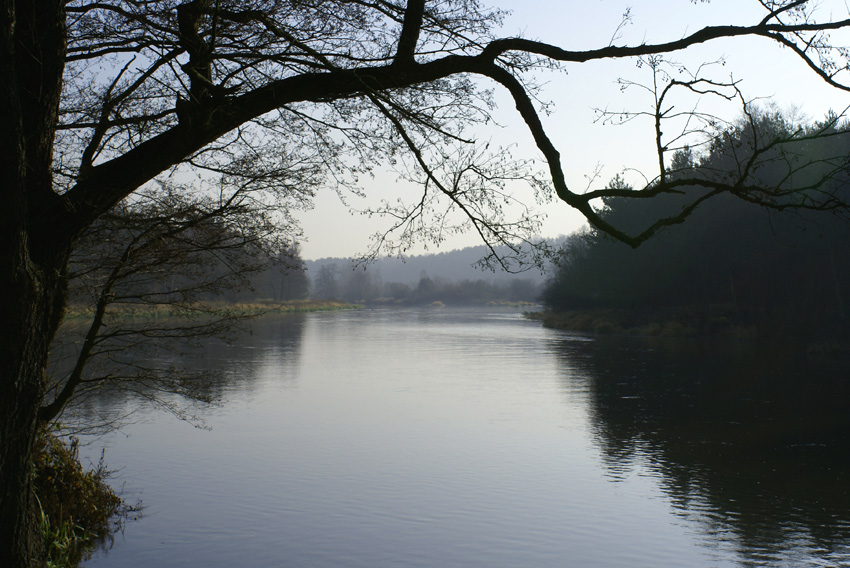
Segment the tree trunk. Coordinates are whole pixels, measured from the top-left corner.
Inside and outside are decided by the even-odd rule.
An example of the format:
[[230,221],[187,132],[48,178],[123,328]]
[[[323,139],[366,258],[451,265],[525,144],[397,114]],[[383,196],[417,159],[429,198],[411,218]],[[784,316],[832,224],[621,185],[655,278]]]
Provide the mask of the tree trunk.
[[[18,260],[11,282],[4,273],[1,287],[12,292],[0,309],[0,379],[0,566],[11,568],[28,568],[45,564],[42,539],[38,526],[38,505],[32,490],[32,460],[38,425],[37,417],[44,390],[44,372],[49,344],[57,326],[64,297],[65,284],[61,269],[38,266],[26,254],[17,254],[18,259],[11,259],[3,252],[3,265],[9,267],[9,261]],[[13,247],[20,253],[23,247]]]
[[[45,565],[45,551],[38,525],[38,505],[32,490],[32,460],[38,425],[37,418],[44,391],[44,376],[49,346],[61,319],[66,296],[66,270],[72,236],[59,234],[55,229],[64,210],[54,206],[63,199],[55,193],[52,183],[53,142],[58,110],[65,51],[64,12],[62,1],[0,0],[0,183],[0,287],[6,294],[0,301],[0,489],[0,565],[4,568],[31,568]],[[52,218],[45,214],[50,205],[57,211]]]

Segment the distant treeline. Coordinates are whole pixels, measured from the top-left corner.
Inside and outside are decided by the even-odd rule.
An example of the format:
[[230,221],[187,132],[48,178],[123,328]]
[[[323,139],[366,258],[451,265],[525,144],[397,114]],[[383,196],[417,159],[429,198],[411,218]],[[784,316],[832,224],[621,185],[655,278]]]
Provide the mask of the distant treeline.
[[[708,180],[743,164],[753,168],[752,178],[777,188],[776,208],[767,208],[730,194],[716,195],[697,208],[683,224],[673,226],[634,250],[592,229],[570,236],[563,246],[557,271],[549,278],[541,298],[552,311],[615,309],[638,311],[648,314],[687,306],[692,316],[756,328],[763,333],[782,333],[807,341],[824,336],[847,335],[850,282],[850,221],[842,214],[799,208],[813,192],[847,202],[850,193],[848,169],[850,154],[850,131],[832,118],[806,126],[794,125],[777,114],[765,114],[739,128],[699,156],[687,148],[676,153],[668,175],[690,179],[701,176]],[[603,217],[615,226],[636,233],[660,218],[676,213],[703,188],[685,188],[681,194],[663,194],[650,199],[615,198],[604,201]],[[753,138],[770,139],[778,134],[801,139],[791,151],[763,151],[756,161],[741,160],[755,144]],[[803,163],[821,156],[834,158],[820,160],[820,165],[787,175],[796,161]],[[619,175],[610,182],[612,186],[629,187]]]
[[[439,302],[446,304],[476,304],[492,302],[538,302],[544,280],[540,272],[531,270],[518,274],[483,269],[476,264],[490,252],[484,245],[431,254],[415,255],[402,258],[392,257],[377,258],[363,265],[350,258],[327,258],[305,261],[310,285],[310,296],[314,299],[335,299],[358,303],[379,303],[389,305],[406,305]],[[508,255],[510,251],[497,248],[497,253]]]
[[[491,252],[485,245],[479,245],[453,250],[427,254],[379,257],[369,261],[366,270],[385,282],[398,282],[410,284],[415,287],[424,272],[433,279],[441,278],[445,280],[458,282],[466,280],[473,281],[482,279],[491,282],[501,282],[518,278],[531,280],[535,282],[543,282],[543,276],[539,271],[532,269],[517,275],[497,270],[495,272],[480,266],[480,261]],[[326,264],[335,264],[343,272],[364,267],[347,258],[324,258],[304,261],[311,278]],[[496,252],[504,257],[513,254],[507,247],[496,247]]]
[[[318,265],[314,262],[303,262],[296,247],[290,247],[246,276],[244,285],[221,291],[215,299],[237,302],[264,300],[284,301],[305,299],[345,301],[351,303],[380,303],[388,305],[406,305],[439,302],[462,305],[492,302],[537,302],[542,291],[542,279],[512,275],[495,275],[490,278],[462,278],[457,280],[441,276],[430,277],[425,270],[419,270],[419,278],[408,282],[384,281],[381,272],[370,266],[365,269],[349,259],[339,259],[335,262],[326,261]],[[445,255],[425,255],[416,259],[430,261],[445,258]],[[439,270],[440,262],[429,264]],[[469,270],[474,274],[471,264]]]
[[351,262],[323,263],[311,277],[311,298],[327,300],[335,299],[359,303],[379,303],[387,305],[411,305],[438,302],[446,304],[465,305],[492,302],[536,302],[540,295],[542,285],[534,279],[517,277],[486,280],[482,278],[474,279],[452,280],[442,277],[430,278],[425,271],[421,271],[418,281],[410,283],[402,282],[383,282],[378,272],[360,269],[351,269]]
[[172,309],[190,309],[199,302],[218,301],[243,302],[263,298],[283,301],[307,298],[308,282],[297,244],[286,238],[268,218],[270,213],[244,201],[222,203],[208,196],[181,193],[166,183],[148,188],[135,199],[118,205],[89,228],[75,244],[69,268],[69,303],[76,309],[122,311],[128,306],[166,307]]
[[91,309],[100,302],[116,313],[141,306],[192,307],[201,302],[249,303],[258,301],[335,300],[358,303],[414,304],[421,303],[471,304],[499,301],[534,302],[539,296],[543,279],[539,273],[527,273],[523,276],[483,272],[472,265],[487,253],[483,246],[403,259],[379,259],[365,266],[347,258],[303,261],[297,244],[276,239],[256,212],[235,207],[207,210],[194,202],[181,202],[165,189],[160,189],[149,198],[123,207],[104,217],[78,242],[73,259],[70,301],[77,312]]

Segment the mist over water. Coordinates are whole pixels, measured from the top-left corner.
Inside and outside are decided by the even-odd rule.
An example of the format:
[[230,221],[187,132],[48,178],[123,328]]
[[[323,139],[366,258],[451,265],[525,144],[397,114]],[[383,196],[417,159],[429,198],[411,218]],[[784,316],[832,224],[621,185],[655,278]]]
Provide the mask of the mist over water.
[[[510,309],[424,309],[373,310],[263,318],[237,346],[211,345],[198,364],[222,371],[222,380],[213,386],[223,404],[201,411],[209,430],[197,429],[157,410],[143,407],[129,424],[88,447],[93,456],[105,445],[108,465],[119,471],[113,482],[130,502],[142,499],[145,513],[85,566],[287,566],[298,567],[347,566],[570,566],[585,567],[822,566],[850,564],[850,469],[846,449],[848,383],[841,369],[816,367],[740,344],[593,338],[547,330]],[[137,403],[115,393],[88,401],[85,411],[118,416]]]

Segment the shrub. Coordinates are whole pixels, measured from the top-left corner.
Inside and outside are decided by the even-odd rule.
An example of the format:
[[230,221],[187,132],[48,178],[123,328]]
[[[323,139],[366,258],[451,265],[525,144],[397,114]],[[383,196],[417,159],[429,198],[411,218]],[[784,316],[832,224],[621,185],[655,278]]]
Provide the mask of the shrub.
[[39,437],[35,458],[35,490],[41,509],[40,527],[48,550],[48,567],[75,567],[91,553],[97,543],[113,532],[131,510],[106,482],[108,474],[102,455],[97,465],[91,470],[85,470],[79,460],[79,440],[71,436],[66,443],[52,433],[45,431]]

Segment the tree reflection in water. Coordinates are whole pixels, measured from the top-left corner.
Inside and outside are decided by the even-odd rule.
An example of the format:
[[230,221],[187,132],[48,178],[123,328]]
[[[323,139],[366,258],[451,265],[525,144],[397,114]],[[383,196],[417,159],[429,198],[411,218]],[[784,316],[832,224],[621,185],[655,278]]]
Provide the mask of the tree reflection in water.
[[[102,434],[131,423],[141,416],[147,417],[152,408],[166,411],[199,427],[205,427],[204,414],[212,407],[225,403],[236,392],[244,392],[258,388],[256,381],[265,376],[258,367],[283,356],[294,363],[299,357],[305,318],[303,313],[267,314],[250,325],[251,341],[244,341],[244,334],[233,335],[230,342],[208,336],[194,343],[185,342],[174,349],[151,349],[144,345],[133,346],[123,350],[121,361],[99,360],[99,372],[127,378],[105,382],[92,390],[81,389],[62,416],[62,425],[69,433]],[[124,360],[149,368],[158,368],[165,377],[169,377],[179,386],[169,390],[153,387],[143,380],[134,380]],[[74,345],[69,341],[64,347],[68,353],[66,358],[57,357],[52,372],[57,375],[63,372],[63,365],[75,358]],[[264,351],[259,357],[256,349]]]
[[602,338],[596,341],[573,341],[565,336],[556,347],[565,364],[579,372],[570,375],[571,389],[579,388],[587,393],[590,418],[609,475],[617,480],[640,468],[658,479],[673,505],[684,516],[698,518],[713,540],[720,539],[737,547],[746,565],[788,561],[782,553],[802,547],[822,558],[849,559],[850,531],[850,379],[844,365],[809,361],[786,350],[744,343],[674,339]]

